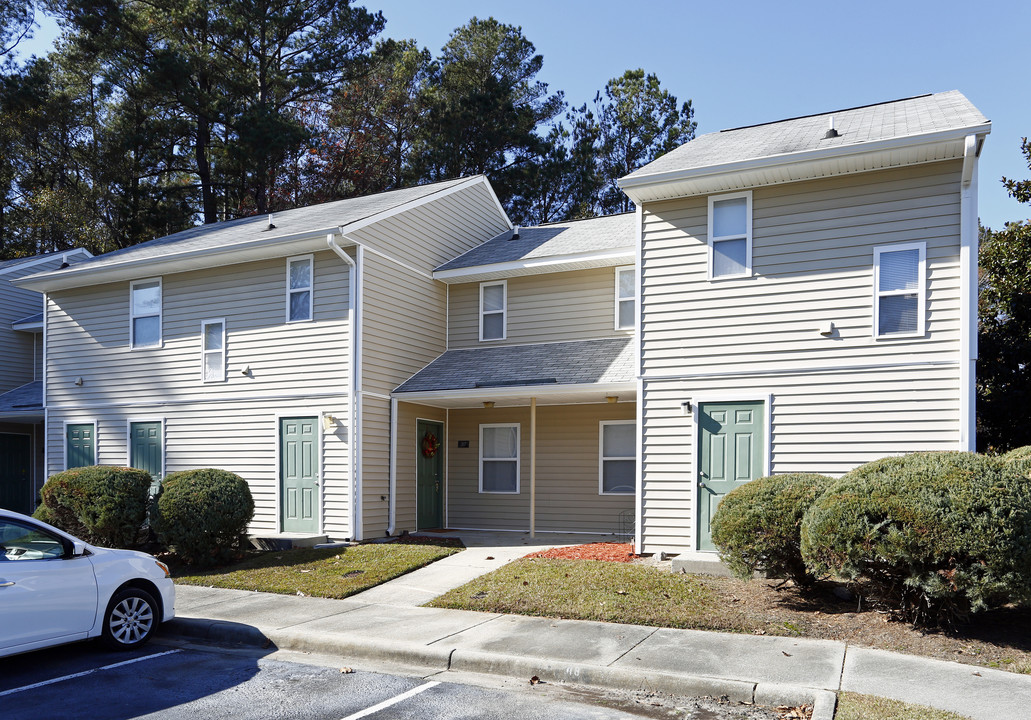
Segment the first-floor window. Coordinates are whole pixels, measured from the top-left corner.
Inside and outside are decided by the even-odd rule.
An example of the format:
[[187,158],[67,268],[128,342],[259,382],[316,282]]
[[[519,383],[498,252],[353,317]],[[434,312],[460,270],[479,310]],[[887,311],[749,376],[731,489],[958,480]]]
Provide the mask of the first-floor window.
[[634,494],[636,487],[636,421],[604,421],[600,423],[600,494]]
[[519,424],[491,424],[480,426],[480,493],[519,493]]

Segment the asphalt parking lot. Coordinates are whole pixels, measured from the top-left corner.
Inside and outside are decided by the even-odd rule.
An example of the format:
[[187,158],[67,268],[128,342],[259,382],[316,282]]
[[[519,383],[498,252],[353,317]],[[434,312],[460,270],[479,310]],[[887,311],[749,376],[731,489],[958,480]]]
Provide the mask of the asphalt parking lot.
[[117,720],[136,718],[265,720],[279,718],[302,718],[314,720],[399,720],[520,719],[620,720],[643,717],[718,720],[724,718],[764,717],[743,708],[721,707],[715,704],[687,707],[673,699],[602,693],[511,681],[488,687],[360,670],[346,673],[335,658],[313,658],[294,654],[227,651],[216,648],[153,643],[135,652],[108,652],[95,643],[85,643],[0,659],[0,716],[6,719],[91,720]]

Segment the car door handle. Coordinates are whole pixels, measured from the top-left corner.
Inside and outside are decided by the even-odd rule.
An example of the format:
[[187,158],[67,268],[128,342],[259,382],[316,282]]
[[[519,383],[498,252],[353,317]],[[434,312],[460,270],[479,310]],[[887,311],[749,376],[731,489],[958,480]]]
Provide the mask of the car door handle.
[[14,586],[16,583],[13,581],[9,581],[7,582],[0,582],[0,587],[5,587]]

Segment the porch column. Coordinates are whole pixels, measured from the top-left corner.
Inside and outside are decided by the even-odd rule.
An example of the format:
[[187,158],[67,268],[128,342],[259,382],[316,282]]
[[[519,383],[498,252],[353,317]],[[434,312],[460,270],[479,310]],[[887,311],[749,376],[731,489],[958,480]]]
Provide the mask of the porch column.
[[532,397],[530,403],[530,514],[530,534],[531,538],[535,538],[535,513],[536,491],[535,481],[536,469],[536,398]]

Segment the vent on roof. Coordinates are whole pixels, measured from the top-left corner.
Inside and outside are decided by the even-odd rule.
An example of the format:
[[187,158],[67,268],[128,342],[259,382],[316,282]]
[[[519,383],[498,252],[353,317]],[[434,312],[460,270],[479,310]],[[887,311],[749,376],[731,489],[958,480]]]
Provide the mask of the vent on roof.
[[827,139],[837,137],[840,135],[834,126],[834,117],[830,115],[829,120],[829,125],[828,129],[825,134],[824,138]]
[[270,231],[274,229],[276,229],[276,227],[273,223],[273,215],[270,213],[268,216],[268,225],[266,229],[266,231]]
[[519,234],[520,226],[516,224],[513,229],[512,234],[508,240],[515,240],[519,239]]

